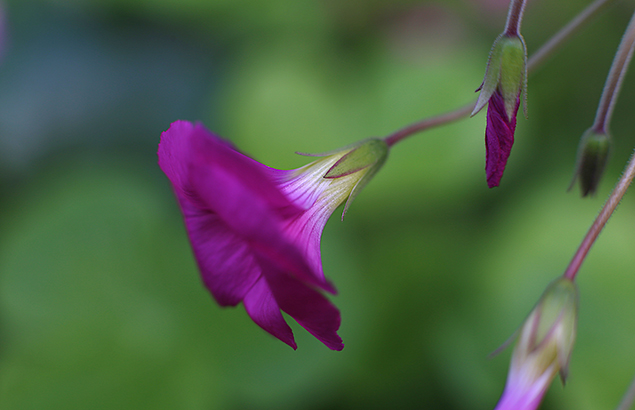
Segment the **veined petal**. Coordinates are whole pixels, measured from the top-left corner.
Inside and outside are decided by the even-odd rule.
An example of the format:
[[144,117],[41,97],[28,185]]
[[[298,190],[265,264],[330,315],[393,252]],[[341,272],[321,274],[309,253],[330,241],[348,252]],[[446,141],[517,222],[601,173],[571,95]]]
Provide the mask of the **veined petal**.
[[331,181],[324,179],[324,176],[332,166],[336,163],[339,156],[334,155],[313,162],[295,170],[285,171],[269,168],[269,173],[276,183],[280,191],[291,201],[298,207],[308,211],[329,186]]

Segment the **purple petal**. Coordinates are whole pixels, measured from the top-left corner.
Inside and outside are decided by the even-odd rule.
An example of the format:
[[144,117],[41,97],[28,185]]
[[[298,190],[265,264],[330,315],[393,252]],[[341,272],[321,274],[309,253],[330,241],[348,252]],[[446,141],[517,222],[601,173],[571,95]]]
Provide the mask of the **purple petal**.
[[200,209],[190,203],[187,199],[179,200],[183,212],[187,231],[203,281],[216,300],[221,306],[236,305],[242,300],[261,275],[261,271],[255,260],[250,246],[242,239],[231,231],[217,215]]
[[[194,125],[184,121],[177,121],[162,135],[159,147],[159,164],[172,183],[181,204],[191,203],[190,214],[195,207],[206,213],[216,215],[228,234],[241,238],[252,247],[256,248],[304,280],[333,293],[335,289],[323,280],[321,269],[314,274],[307,262],[294,243],[284,234],[285,220],[302,214],[302,210],[298,208],[280,191],[272,180],[273,170],[236,151],[226,142],[210,133],[200,124]],[[201,249],[208,241],[201,234],[191,238],[194,248]],[[235,241],[233,236],[229,241]]]
[[[290,241],[295,242],[300,248],[307,262],[312,269],[322,281],[326,281],[322,267],[320,245],[322,232],[331,214],[331,210],[326,207],[320,206],[316,206],[290,222],[284,231],[286,231]],[[330,293],[335,293],[334,288]]]
[[254,322],[266,331],[290,346],[295,350],[297,348],[292,331],[284,319],[280,311],[280,308],[276,302],[264,278],[260,278],[245,297],[244,302],[245,309]]
[[310,333],[332,350],[343,350],[342,340],[337,333],[341,322],[339,310],[327,300],[321,293],[295,277],[288,274],[266,260],[262,260],[261,264],[264,275],[276,301],[281,309],[292,317]]
[[[514,135],[516,124],[516,113],[511,120],[507,117],[504,100],[498,89],[492,96],[489,101],[487,114],[486,141],[486,173],[488,186],[491,188],[499,185],[501,179],[514,142]],[[518,110],[519,102],[518,98],[516,105],[516,111]]]
[[160,167],[172,184],[178,196],[187,196],[190,189],[189,184],[189,169],[191,146],[191,141],[190,137],[194,129],[194,125],[186,121],[177,121],[172,123],[169,129],[162,133],[158,149],[158,162]]

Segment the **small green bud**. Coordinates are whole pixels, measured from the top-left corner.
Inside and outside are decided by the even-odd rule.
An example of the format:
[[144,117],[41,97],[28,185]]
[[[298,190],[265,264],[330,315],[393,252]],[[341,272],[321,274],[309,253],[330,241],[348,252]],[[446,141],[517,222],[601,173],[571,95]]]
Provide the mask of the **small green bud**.
[[611,143],[609,134],[597,132],[591,128],[585,132],[581,138],[578,150],[578,155],[575,174],[569,190],[579,177],[582,196],[593,195],[595,194],[606,165],[608,159]]

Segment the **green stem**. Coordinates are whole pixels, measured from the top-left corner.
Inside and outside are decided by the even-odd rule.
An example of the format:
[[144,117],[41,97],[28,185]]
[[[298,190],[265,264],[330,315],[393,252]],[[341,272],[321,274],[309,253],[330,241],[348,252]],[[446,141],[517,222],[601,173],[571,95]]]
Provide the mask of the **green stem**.
[[604,206],[590,228],[567,268],[563,276],[571,280],[574,280],[584,260],[593,244],[601,231],[621,200],[635,176],[635,151],[630,159],[622,176],[613,190]]
[[[616,99],[635,47],[635,14],[634,14],[625,32],[615,57],[605,85],[593,126],[593,130],[598,133],[608,133],[608,127]],[[604,207],[592,225],[566,270],[564,276],[572,280],[574,279],[595,240],[616,208],[629,186],[635,174],[635,152],[629,162],[623,175],[609,197]]]
[[[602,10],[606,6],[615,0],[596,0],[577,16],[557,33],[529,58],[527,65],[527,72],[530,73],[534,71],[550,56],[559,48],[569,40],[572,35],[586,24]],[[409,125],[389,135],[384,139],[388,146],[392,146],[406,138],[415,134],[437,126],[444,125],[468,116],[471,112],[474,106],[474,102],[465,106],[449,112],[440,115],[427,118]]]
[[614,106],[618,96],[624,76],[628,69],[635,45],[635,14],[634,14],[625,32],[615,56],[603,90],[593,126],[591,127],[598,133],[607,134]]
[[519,36],[520,34],[520,28],[524,11],[525,5],[525,0],[511,0],[504,32],[508,37]]

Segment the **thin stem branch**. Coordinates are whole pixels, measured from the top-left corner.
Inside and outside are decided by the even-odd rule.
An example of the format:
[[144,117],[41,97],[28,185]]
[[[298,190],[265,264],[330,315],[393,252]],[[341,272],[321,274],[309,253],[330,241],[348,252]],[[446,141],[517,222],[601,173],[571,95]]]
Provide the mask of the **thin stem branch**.
[[525,5],[525,0],[511,0],[504,32],[506,36],[520,36],[520,28],[524,11]]
[[427,129],[442,125],[447,124],[465,117],[469,115],[474,107],[474,102],[472,102],[460,108],[437,116],[429,117],[418,122],[414,123],[399,130],[386,137],[385,141],[389,147],[402,140],[410,136]]
[[561,29],[538,50],[529,58],[527,66],[528,73],[534,70],[539,66],[555,52],[562,45],[566,43],[581,27],[587,23],[607,6],[615,0],[596,0],[586,8],[565,26]]
[[616,409],[617,410],[629,410],[635,400],[635,378],[634,378],[629,387],[627,391],[623,397],[622,400]]
[[[615,0],[596,0],[577,16],[557,33],[529,58],[527,65],[527,70],[528,74],[534,71],[550,56],[568,40],[576,31],[580,29],[602,10],[606,6]],[[409,125],[389,135],[385,139],[386,143],[391,146],[410,136],[428,129],[455,121],[468,116],[471,112],[474,106],[474,102],[465,106],[449,112],[440,115],[427,118]]]
[[605,84],[598,108],[593,126],[595,132],[607,134],[614,106],[620,90],[622,82],[629,65],[635,45],[635,14],[634,14],[625,32],[615,56]]
[[611,216],[627,190],[635,176],[635,151],[629,161],[622,176],[613,190],[610,195],[604,206],[590,228],[567,268],[563,276],[573,281],[579,269],[593,244],[608,220]]

